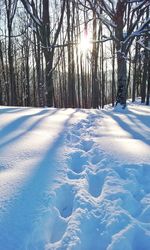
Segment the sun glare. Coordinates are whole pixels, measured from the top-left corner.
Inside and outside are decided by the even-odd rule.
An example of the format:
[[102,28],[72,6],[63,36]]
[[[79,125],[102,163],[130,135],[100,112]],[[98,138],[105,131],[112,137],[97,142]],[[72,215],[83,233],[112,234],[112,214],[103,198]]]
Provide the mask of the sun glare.
[[80,53],[86,54],[90,48],[91,46],[90,41],[88,35],[86,35],[84,34],[81,38],[79,43],[79,47]]

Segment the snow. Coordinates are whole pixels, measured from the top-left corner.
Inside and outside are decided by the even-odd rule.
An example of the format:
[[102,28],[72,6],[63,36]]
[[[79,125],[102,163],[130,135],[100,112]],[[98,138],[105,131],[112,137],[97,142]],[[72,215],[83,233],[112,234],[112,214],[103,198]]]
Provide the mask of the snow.
[[65,109],[45,108],[41,109],[36,108],[0,107],[0,186],[0,249],[5,250],[93,250],[150,250],[150,127],[150,107],[137,103],[133,104],[129,103],[126,109],[112,108],[108,106],[103,110]]

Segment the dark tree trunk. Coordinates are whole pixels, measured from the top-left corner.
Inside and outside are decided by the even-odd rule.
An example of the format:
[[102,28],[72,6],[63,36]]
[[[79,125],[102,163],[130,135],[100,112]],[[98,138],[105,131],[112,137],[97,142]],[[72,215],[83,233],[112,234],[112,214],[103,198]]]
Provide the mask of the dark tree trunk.
[[45,72],[46,86],[46,104],[48,107],[52,107],[54,104],[54,95],[53,78],[53,53],[50,52],[48,53],[43,54],[45,55],[45,64],[46,64],[45,68]]
[[112,106],[114,106],[115,100],[115,45],[113,40],[112,51]]
[[[98,53],[96,45],[96,43],[93,43],[92,58],[92,107],[94,108],[98,108],[99,106],[99,88],[97,74],[97,67]],[[93,40],[96,41],[96,37],[97,35],[96,30],[97,32],[96,14],[94,10],[93,15]]]
[[149,100],[150,102],[149,98],[150,100],[150,59],[149,57],[148,71],[148,81],[147,92],[146,101],[146,105],[149,105]]
[[30,79],[29,64],[29,48],[28,39],[26,42],[25,54],[26,62],[25,68],[26,70],[26,106],[30,106],[31,105],[30,96]]
[[131,92],[132,94],[130,81],[131,79],[131,54],[129,51],[129,62],[128,66],[129,64],[128,71],[127,85],[127,98],[131,98]]
[[[0,79],[0,105],[1,105],[5,104],[3,102],[3,93],[4,95],[3,91],[4,87],[3,88],[3,84],[4,86],[3,81],[5,84],[6,80],[5,73],[4,62],[2,48],[2,44],[0,40],[0,62],[2,73],[2,78],[3,80]],[[5,98],[6,100],[6,97]]]
[[11,32],[11,26],[8,26],[8,55],[9,71],[10,87],[10,105],[15,106],[13,105],[17,105],[16,98],[16,91],[15,80],[14,67],[13,56],[12,47]]
[[127,77],[126,60],[122,55],[123,54],[119,53],[117,55],[117,66],[118,82],[118,89],[117,93],[116,104],[120,103],[125,109],[126,103],[126,91],[127,93],[126,87]]
[[2,99],[2,82],[0,78],[0,105],[2,105],[3,104]]
[[127,76],[126,61],[125,56],[126,58],[126,48],[124,44],[122,43],[124,39],[123,33],[124,25],[124,17],[126,9],[126,5],[125,1],[118,1],[117,4],[116,9],[116,13],[114,17],[114,20],[116,24],[115,33],[117,39],[116,42],[117,60],[117,77],[118,87],[116,101],[116,106],[119,102],[125,109],[126,103],[126,99],[127,85],[126,87],[127,81]]
[[[145,103],[146,95],[146,85],[148,73],[148,60],[149,62],[148,57],[148,52],[145,48],[144,55],[144,63],[143,68],[144,66],[143,73],[142,81],[141,90],[141,102],[144,103]],[[145,45],[146,46],[148,46],[148,42],[146,40]]]
[[104,68],[104,51],[103,44],[102,42],[101,51],[101,61],[102,59],[101,64],[101,91],[102,95],[101,98],[102,104],[101,102],[101,107],[104,108],[105,100],[105,83]]
[[138,50],[138,45],[136,42],[136,47],[134,61],[133,77],[132,94],[132,102],[134,102],[135,101],[136,93],[137,77],[137,68],[138,60],[138,56],[139,48]]

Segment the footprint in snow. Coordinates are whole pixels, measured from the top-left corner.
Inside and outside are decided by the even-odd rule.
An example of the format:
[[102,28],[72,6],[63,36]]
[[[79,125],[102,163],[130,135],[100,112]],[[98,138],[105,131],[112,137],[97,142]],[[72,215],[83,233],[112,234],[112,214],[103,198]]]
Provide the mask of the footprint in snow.
[[76,152],[75,152],[71,154],[69,159],[68,160],[68,165],[71,170],[77,174],[78,174],[84,171],[85,167],[86,163],[87,165],[88,160],[86,156],[81,153],[83,152],[78,151]]
[[142,210],[142,211],[139,217],[139,220],[145,223],[150,223],[150,193],[148,194],[141,200]]
[[101,151],[97,148],[93,148],[91,154],[92,152],[91,162],[94,166],[95,165],[99,163],[103,160],[103,156]]
[[98,164],[102,159],[101,155],[94,155],[91,160],[91,163],[94,165]]
[[59,213],[56,208],[54,208],[54,212],[52,216],[53,220],[53,222],[51,222],[51,229],[50,238],[50,242],[53,243],[60,241],[65,233],[67,227],[67,223],[64,218],[60,217],[59,214]]
[[65,185],[60,186],[60,188],[56,190],[55,197],[55,205],[59,212],[61,216],[61,217],[66,218],[70,216],[71,216],[73,209],[74,195],[73,188],[72,186],[68,184],[63,184]]
[[146,229],[146,228],[138,226],[135,225],[134,232],[134,240],[132,242],[132,249],[135,250],[149,250],[150,248],[150,239],[149,230]]
[[145,194],[149,194],[150,192],[150,164],[145,164],[141,167],[143,167],[143,174],[142,172],[143,176],[141,176],[141,183],[145,192]]
[[80,174],[76,173],[70,169],[69,169],[67,173],[68,178],[71,180],[73,180],[77,179],[75,180],[83,178],[82,173],[78,173]]
[[51,208],[53,209],[48,210],[44,210],[42,216],[37,219],[39,220],[36,220],[31,231],[30,230],[28,236],[26,239],[25,246],[26,244],[25,248],[23,246],[19,249],[24,249],[32,250],[34,249],[41,250],[45,249],[45,242],[51,245],[51,247],[46,249],[54,249],[53,247],[55,243],[61,240],[66,231],[68,223],[64,218],[60,216],[58,209],[55,207]]
[[150,193],[150,165],[148,164],[143,164],[145,165],[140,164],[139,166],[132,164],[133,165],[128,164],[130,165],[122,166],[117,166],[117,168],[115,168],[116,173],[117,172],[121,179],[125,180],[127,182],[127,186],[126,189],[130,191],[133,195],[135,199],[139,202],[143,199],[144,196]]
[[91,195],[96,198],[100,196],[103,188],[105,178],[106,174],[105,172],[100,172],[96,174],[90,173],[88,176],[88,190]]
[[84,139],[86,140],[82,140],[80,144],[80,149],[86,152],[89,152],[91,150],[94,143],[93,141],[88,140]]
[[78,135],[72,133],[68,133],[67,137],[67,141],[72,144],[73,143],[78,143],[80,139]]

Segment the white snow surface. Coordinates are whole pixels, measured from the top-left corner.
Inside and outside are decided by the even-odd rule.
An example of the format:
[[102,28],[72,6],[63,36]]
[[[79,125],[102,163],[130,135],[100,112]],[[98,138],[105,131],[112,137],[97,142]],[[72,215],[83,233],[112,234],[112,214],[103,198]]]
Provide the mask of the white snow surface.
[[98,110],[39,108],[0,107],[0,250],[129,250],[150,250],[150,106],[129,103],[128,107],[124,109],[107,107],[103,110]]

